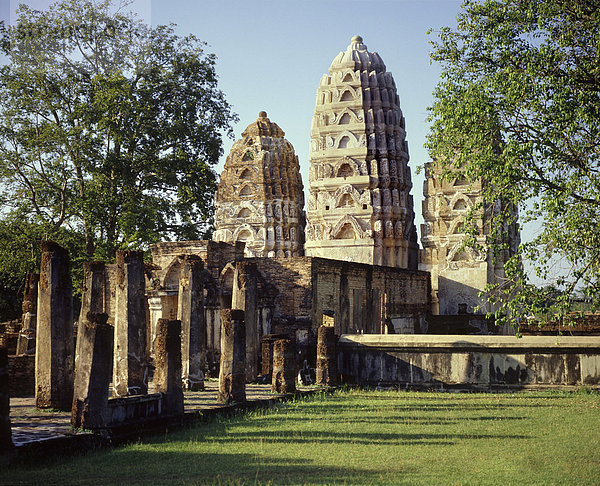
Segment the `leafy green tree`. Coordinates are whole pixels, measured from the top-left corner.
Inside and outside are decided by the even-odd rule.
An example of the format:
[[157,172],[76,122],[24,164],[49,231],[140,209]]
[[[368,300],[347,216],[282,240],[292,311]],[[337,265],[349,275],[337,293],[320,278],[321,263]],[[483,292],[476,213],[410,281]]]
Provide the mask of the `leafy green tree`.
[[[478,1],[466,0],[458,17],[456,28],[442,28],[433,44],[432,59],[442,64],[442,78],[435,92],[435,101],[429,112],[432,125],[427,146],[439,169],[447,176],[463,171],[472,180],[484,180],[486,201],[505,201],[518,206],[523,220],[536,222],[540,228],[534,239],[521,245],[520,250],[506,265],[506,281],[500,284],[504,293],[491,293],[497,301],[497,317],[514,322],[523,316],[537,312],[546,301],[541,290],[530,283],[522,261],[529,261],[540,278],[549,279],[557,262],[565,269],[554,284],[561,294],[554,304],[554,311],[566,312],[573,289],[583,289],[598,308],[600,297],[600,5],[596,0],[490,0]],[[503,218],[498,218],[495,227],[497,237],[501,235]]]
[[212,167],[222,153],[221,131],[231,134],[230,123],[236,119],[217,84],[214,55],[205,53],[201,42],[192,36],[178,37],[171,26],[151,27],[122,12],[111,0],[62,0],[51,6],[47,12],[20,5],[15,24],[2,30],[2,50],[7,60],[0,70],[0,195],[5,214],[20,214],[52,235],[62,229],[84,235],[87,258],[111,258],[118,247],[144,248],[147,244],[168,238],[189,239],[201,237],[211,226],[216,176]]
[[70,252],[72,263],[72,273],[76,302],[78,304],[83,276],[82,262],[87,260],[85,252],[85,240],[83,235],[66,228],[55,229],[28,222],[28,218],[17,214],[13,214],[0,220],[0,267],[0,322],[21,317],[21,306],[26,274],[30,272],[39,272],[41,251],[40,242],[50,237]]

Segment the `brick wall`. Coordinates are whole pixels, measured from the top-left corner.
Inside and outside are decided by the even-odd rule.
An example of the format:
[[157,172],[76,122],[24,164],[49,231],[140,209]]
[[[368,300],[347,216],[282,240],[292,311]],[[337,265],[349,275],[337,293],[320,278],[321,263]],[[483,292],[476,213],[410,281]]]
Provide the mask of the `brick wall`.
[[32,396],[35,394],[35,354],[30,354],[32,355],[9,356],[9,392],[11,397]]
[[276,316],[294,316],[301,319],[310,319],[315,330],[321,325],[323,311],[330,311],[334,313],[337,333],[352,332],[379,333],[386,318],[395,319],[410,318],[418,321],[415,329],[418,333],[420,321],[425,319],[429,306],[430,284],[429,273],[387,267],[310,257],[298,257],[281,259],[261,258],[253,259],[264,278],[278,289]]
[[227,263],[243,259],[244,249],[244,244],[240,242],[233,244],[208,240],[199,240],[195,241],[163,242],[151,245],[152,260],[153,264],[159,267],[154,271],[154,275],[159,278],[162,284],[165,278],[170,266],[176,257],[180,255],[197,255],[203,260],[212,277],[218,280],[220,272]]
[[254,258],[250,260],[256,263],[257,268],[265,280],[276,288],[279,294],[276,298],[275,317],[286,316],[293,316],[300,319],[309,319],[312,312],[312,298],[311,281],[312,259],[308,257],[295,257],[293,258]]
[[312,293],[314,301],[313,310],[313,325],[315,329],[321,324],[323,312],[333,312],[336,329],[336,333],[382,333],[383,323],[387,320],[415,319],[414,329],[418,333],[420,329],[420,322],[425,319],[429,306],[430,284],[429,273],[394,268],[318,258],[313,258],[312,267]]
[[521,324],[519,330],[524,335],[557,335],[559,332],[568,335],[580,336],[591,335],[600,335],[600,314],[595,314],[587,313],[583,315],[572,314],[566,318],[561,322],[542,322],[540,323],[534,322],[527,324]]
[[376,335],[348,335],[342,335],[338,343],[338,366],[344,382],[365,385],[394,385],[403,387],[432,388],[444,389],[450,387],[486,390],[491,389],[569,386],[600,386],[600,338],[592,336],[581,337],[567,336],[526,336],[519,339],[514,336],[470,336],[416,335],[412,336]]

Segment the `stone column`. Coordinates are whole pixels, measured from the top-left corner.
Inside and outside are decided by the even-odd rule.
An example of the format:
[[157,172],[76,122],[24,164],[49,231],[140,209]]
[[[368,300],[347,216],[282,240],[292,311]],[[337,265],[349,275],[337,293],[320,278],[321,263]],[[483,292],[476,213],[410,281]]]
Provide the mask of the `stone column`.
[[337,357],[337,338],[334,328],[329,326],[321,326],[318,328],[317,349],[316,376],[316,383],[320,385],[331,386],[335,386],[339,384],[338,376]]
[[104,313],[108,314],[107,295],[109,291],[107,283],[106,266],[105,262],[101,261],[96,261],[92,262],[87,262],[83,263],[84,275],[81,302],[81,307],[80,320],[84,320],[88,312],[97,313]]
[[261,362],[262,366],[261,373],[264,376],[269,376],[269,381],[272,375],[273,361],[273,348],[274,344],[277,340],[286,338],[286,336],[282,334],[265,334],[261,339],[261,352],[262,358]]
[[155,342],[158,319],[163,318],[162,307],[162,300],[160,296],[155,290],[147,297],[148,303],[150,326],[150,333],[151,331],[150,340],[151,345],[150,348],[150,355],[154,355],[154,344]]
[[221,312],[221,350],[218,401],[222,403],[239,402],[244,402],[246,399],[245,389],[246,367],[246,350],[245,341],[246,335],[244,317],[244,312],[239,310],[223,309]]
[[107,424],[105,415],[107,407],[113,354],[114,328],[107,323],[108,315],[103,313],[88,312],[86,316],[79,321],[77,341],[78,360],[75,378],[74,391],[71,420],[73,427],[79,427],[87,429],[97,429]]
[[157,322],[157,334],[155,344],[155,365],[154,380],[155,392],[165,394],[164,403],[166,413],[170,415],[182,415],[184,412],[184,401],[181,377],[182,364],[181,357],[181,322],[178,320],[161,319]]
[[35,369],[36,371],[36,408],[53,408],[70,412],[73,398],[73,378],[74,356],[72,291],[69,255],[65,249],[50,241],[42,241],[41,269],[38,292]]
[[8,349],[0,346],[0,452],[11,449],[13,445],[11,435],[10,412],[9,390],[8,377]]
[[190,255],[183,258],[179,288],[178,309],[178,318],[181,322],[182,381],[186,389],[194,391],[204,389],[204,374],[206,366],[206,325],[204,309],[204,291],[202,280],[203,262],[199,256]]
[[22,328],[18,338],[16,352],[17,355],[28,354],[34,354],[35,348],[36,322],[39,274],[33,273],[27,273],[22,308],[23,315],[22,318]]
[[117,264],[115,322],[115,338],[113,384],[116,396],[126,396],[130,394],[147,394],[146,328],[145,283],[143,257],[143,252],[118,250],[116,254]]
[[255,263],[251,262],[237,262],[235,268],[231,308],[244,311],[246,331],[246,381],[252,381],[256,379],[258,374],[258,354],[260,350],[260,334],[257,323],[257,269]]
[[[107,290],[106,267],[105,263],[101,261],[94,262],[83,262],[84,274],[81,301],[81,308],[78,322],[80,327],[86,322],[89,313],[100,314],[104,313],[109,314],[105,304]],[[84,342],[78,338],[76,343],[75,364],[75,372],[77,372],[77,368],[81,352],[79,344]],[[78,337],[79,335],[79,327],[78,329]],[[112,350],[111,355],[112,360]]]
[[273,347],[272,391],[276,393],[289,393],[297,390],[295,385],[297,372],[296,363],[295,342],[289,339],[282,339],[275,341]]

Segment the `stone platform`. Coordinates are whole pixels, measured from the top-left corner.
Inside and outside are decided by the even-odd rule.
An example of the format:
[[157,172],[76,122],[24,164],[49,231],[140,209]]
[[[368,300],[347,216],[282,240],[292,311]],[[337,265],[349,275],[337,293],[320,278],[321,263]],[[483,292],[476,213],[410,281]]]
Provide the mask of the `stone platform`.
[[[10,398],[10,414],[13,441],[18,455],[20,449],[33,448],[37,449],[44,448],[44,442],[54,443],[67,441],[92,442],[93,433],[72,428],[70,421],[70,412],[36,410],[34,397]],[[218,381],[205,381],[205,391],[189,392],[184,392],[185,417],[183,423],[190,423],[201,418],[203,414],[210,415],[221,412],[228,413],[245,408],[245,404],[225,405],[217,402],[218,386]],[[271,393],[271,385],[250,384],[246,386],[247,404],[249,408],[264,405],[268,405],[270,401],[286,398],[285,395]],[[305,387],[299,386],[300,393],[305,393],[320,389],[317,387]]]

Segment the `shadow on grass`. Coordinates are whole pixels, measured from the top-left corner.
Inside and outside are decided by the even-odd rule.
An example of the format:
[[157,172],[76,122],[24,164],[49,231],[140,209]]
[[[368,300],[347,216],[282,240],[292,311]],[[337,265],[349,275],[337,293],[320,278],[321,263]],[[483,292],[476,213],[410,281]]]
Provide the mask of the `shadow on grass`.
[[[355,413],[361,415],[367,414],[374,415],[379,413],[394,414],[400,416],[413,413],[432,415],[444,413],[459,414],[463,414],[467,418],[469,413],[513,413],[520,408],[528,409],[533,408],[539,409],[551,407],[554,405],[538,404],[518,404],[508,405],[498,404],[474,405],[470,404],[458,405],[406,405],[402,406],[398,405],[390,405],[386,406],[382,404],[367,410],[360,406],[353,406],[338,404],[332,404],[328,407],[316,406],[309,404],[302,404],[298,409],[298,413],[305,414],[327,415],[328,418],[339,414],[347,415]],[[296,411],[293,408],[280,413],[279,416],[288,416]],[[276,409],[270,416],[274,418],[278,417],[278,412]]]
[[[425,418],[417,416],[402,416],[391,418],[362,418],[358,416],[352,418],[352,423],[363,423],[367,425],[375,424],[392,425],[404,425],[408,424],[429,425],[452,425],[467,421],[493,421],[524,420],[528,418],[523,416],[473,416],[457,418],[441,418],[439,417]],[[329,415],[326,419],[328,423],[333,423],[346,424],[350,421],[347,419],[338,419]],[[268,424],[273,422],[274,418],[270,417],[257,417],[252,419],[255,422],[264,422]],[[324,417],[315,416],[314,421]]]
[[[328,484],[344,482],[352,484],[369,484],[378,482],[382,471],[369,470],[367,463],[362,467],[343,467],[327,466],[309,459],[295,458],[279,458],[267,457],[256,454],[240,453],[222,454],[202,452],[202,446],[198,444],[194,447],[198,452],[182,450],[165,452],[148,449],[141,450],[121,449],[111,454],[96,454],[64,461],[62,465],[47,471],[4,471],[0,478],[0,485],[37,484],[53,484],[61,482],[65,484],[100,484],[104,485],[121,484],[135,485],[142,484]],[[408,469],[404,466],[403,470],[408,474]]]
[[312,430],[301,431],[292,429],[283,429],[275,431],[239,432],[229,432],[224,436],[214,436],[209,439],[214,442],[227,442],[233,440],[245,441],[250,440],[260,440],[273,443],[295,443],[299,444],[310,443],[330,443],[335,442],[341,445],[348,444],[391,445],[399,444],[406,445],[451,445],[464,440],[486,440],[490,439],[505,440],[516,440],[527,439],[531,437],[524,435],[484,434],[451,434],[418,433],[414,434],[400,433],[367,433],[337,432],[323,432]]

